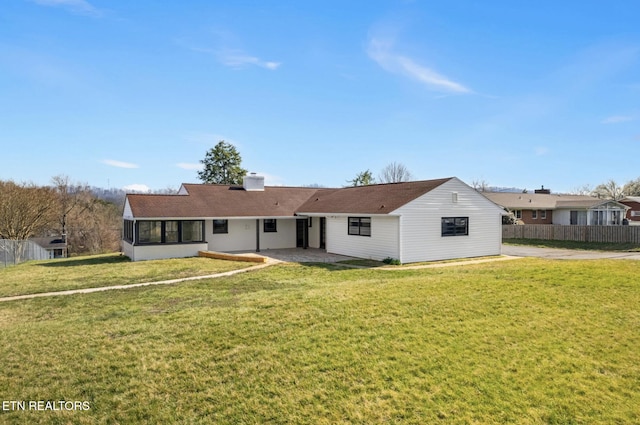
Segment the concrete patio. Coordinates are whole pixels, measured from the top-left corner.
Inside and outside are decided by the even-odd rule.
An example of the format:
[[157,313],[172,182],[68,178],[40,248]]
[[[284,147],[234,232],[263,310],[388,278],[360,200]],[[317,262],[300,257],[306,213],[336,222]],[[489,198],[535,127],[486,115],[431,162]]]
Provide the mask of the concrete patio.
[[263,250],[257,253],[253,251],[231,252],[231,254],[253,254],[263,256],[277,261],[302,263],[306,262],[327,263],[335,263],[340,261],[349,260],[354,258],[337,254],[327,253],[324,249],[310,248],[306,249],[300,248],[290,248],[288,249],[273,249]]

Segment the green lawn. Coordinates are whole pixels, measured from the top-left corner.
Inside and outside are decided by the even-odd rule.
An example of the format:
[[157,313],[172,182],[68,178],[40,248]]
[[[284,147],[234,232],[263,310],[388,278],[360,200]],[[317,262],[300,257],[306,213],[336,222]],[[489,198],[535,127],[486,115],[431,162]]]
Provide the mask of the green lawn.
[[325,265],[279,265],[226,278],[128,290],[0,303],[0,400],[51,400],[88,401],[89,411],[0,411],[0,423],[156,424],[160,423],[205,424],[341,424],[481,424],[490,423],[549,424],[640,423],[640,262],[620,260],[562,261],[526,259],[437,269],[384,271]]
[[107,254],[63,259],[29,262],[0,269],[0,297],[56,291],[159,281],[192,276],[203,276],[248,267],[248,263],[236,262],[197,257],[193,258],[132,262],[126,257],[119,254]]

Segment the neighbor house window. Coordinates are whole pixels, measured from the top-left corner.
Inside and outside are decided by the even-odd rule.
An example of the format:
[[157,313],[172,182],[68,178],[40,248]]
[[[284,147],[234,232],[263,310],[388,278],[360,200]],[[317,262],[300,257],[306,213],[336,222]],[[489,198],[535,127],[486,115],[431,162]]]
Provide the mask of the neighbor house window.
[[468,217],[442,217],[441,220],[441,236],[461,236],[468,235],[468,224],[469,222]]
[[542,210],[540,215],[541,219],[546,219],[547,217],[547,212],[546,210]]
[[216,234],[224,234],[228,233],[228,220],[213,220],[213,233]]
[[371,217],[348,217],[348,234],[351,235],[367,236],[371,236]]
[[164,237],[165,235],[164,243],[179,243],[179,221],[166,221],[165,224]]
[[516,219],[522,219],[522,210],[514,210]]
[[532,219],[537,219],[538,217],[538,211],[536,210],[532,210]]
[[203,221],[182,221],[182,233],[181,242],[199,242],[203,241]]
[[138,224],[138,243],[162,243],[162,221],[140,221]]
[[277,232],[277,220],[275,219],[264,219],[263,228],[264,233],[271,232]]

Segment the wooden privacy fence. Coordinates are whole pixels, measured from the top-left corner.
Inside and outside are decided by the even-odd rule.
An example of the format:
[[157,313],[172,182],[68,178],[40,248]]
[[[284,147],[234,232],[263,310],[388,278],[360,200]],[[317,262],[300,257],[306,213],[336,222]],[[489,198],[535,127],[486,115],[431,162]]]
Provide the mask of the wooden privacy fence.
[[615,243],[628,243],[640,245],[640,226],[595,226],[573,225],[503,225],[502,234],[503,239],[528,239],[559,240],[588,242]]

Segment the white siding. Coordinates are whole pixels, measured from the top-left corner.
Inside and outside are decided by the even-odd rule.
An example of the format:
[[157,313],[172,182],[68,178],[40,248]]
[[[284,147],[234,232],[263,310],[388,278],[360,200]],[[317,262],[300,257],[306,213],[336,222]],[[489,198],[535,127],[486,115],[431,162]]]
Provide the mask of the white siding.
[[127,219],[132,220],[134,219],[133,214],[127,198],[125,201],[125,202],[123,214],[123,219]]
[[309,239],[308,244],[310,248],[319,248],[320,244],[320,217],[311,217],[312,226],[308,230]]
[[[348,216],[327,216],[326,223],[326,248],[327,252],[368,259],[381,260],[388,257],[395,258],[399,258],[398,245],[398,217],[394,216],[372,216],[371,227],[371,236],[348,235]],[[366,217],[366,215],[358,214],[352,215]]]
[[266,233],[263,232],[264,227],[262,221],[260,221],[260,249],[263,250],[271,249],[296,248],[296,219],[277,219],[277,232],[273,233],[272,232]]
[[[501,209],[479,193],[455,177],[437,188],[407,204],[392,213],[402,215],[400,259],[403,263],[492,255],[498,255],[501,251]],[[469,217],[469,234],[465,236],[441,236],[441,221],[442,217]],[[457,192],[457,202],[452,194]]]
[[[213,220],[205,220],[206,239],[208,242],[208,249],[212,251],[230,252],[233,251],[251,251],[256,249],[256,219],[228,219],[228,234],[213,234]],[[277,219],[277,232],[264,232],[263,220],[260,218],[260,250],[288,248],[292,248],[296,246],[296,219]]]
[[228,233],[224,234],[213,234],[213,220],[205,220],[205,230],[206,234],[205,238],[208,242],[208,249],[211,251],[220,251],[224,252],[235,251],[246,251],[255,250],[256,246],[256,219],[230,219],[228,222]]
[[203,251],[207,250],[207,243],[185,244],[178,244],[166,245],[162,244],[156,245],[138,245],[133,247],[126,242],[123,242],[125,255],[129,256],[132,261],[136,261],[160,259],[174,258],[193,257],[197,256],[199,251]]

